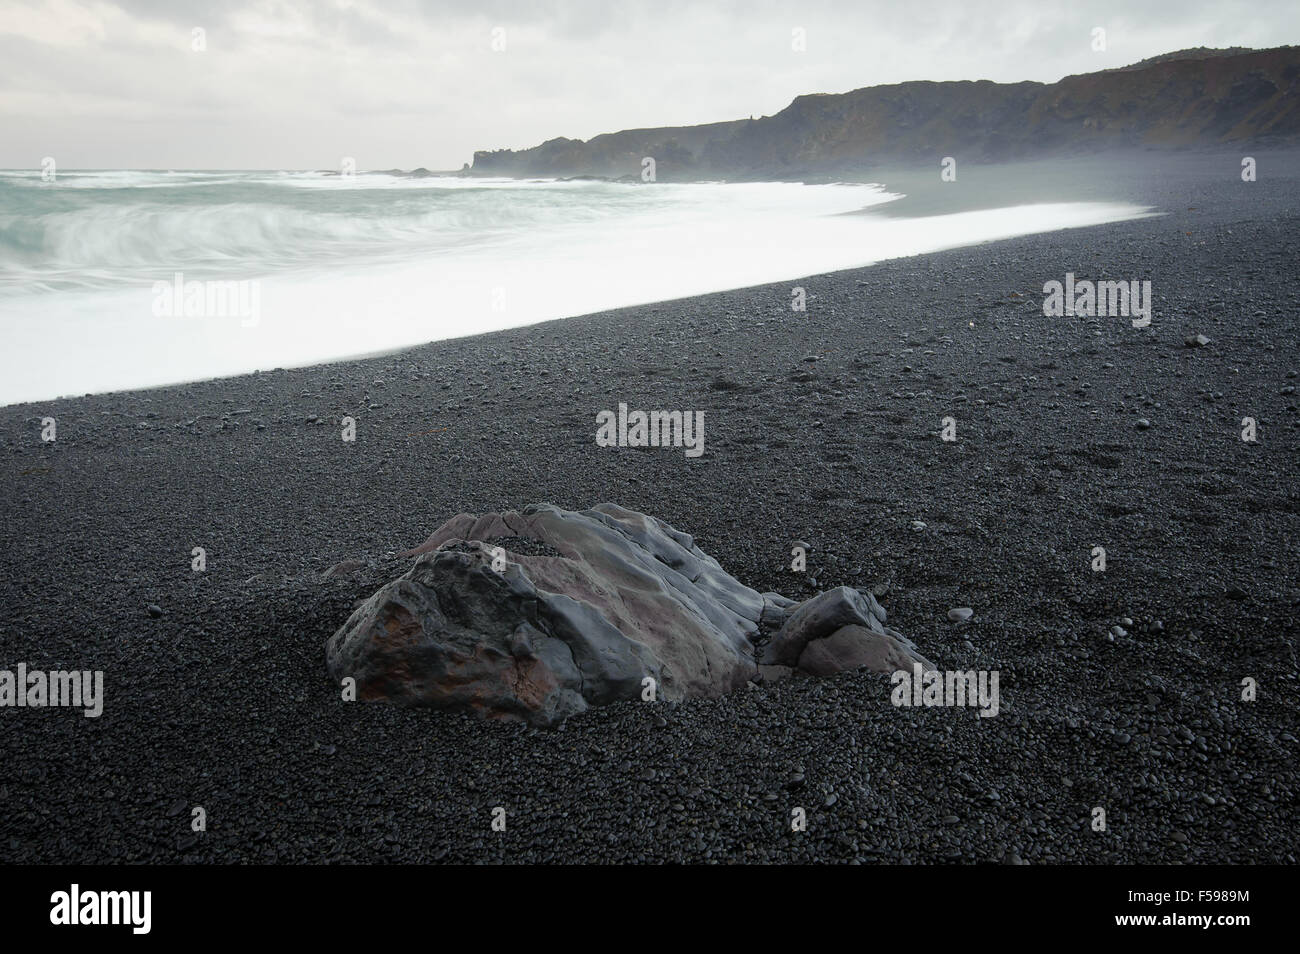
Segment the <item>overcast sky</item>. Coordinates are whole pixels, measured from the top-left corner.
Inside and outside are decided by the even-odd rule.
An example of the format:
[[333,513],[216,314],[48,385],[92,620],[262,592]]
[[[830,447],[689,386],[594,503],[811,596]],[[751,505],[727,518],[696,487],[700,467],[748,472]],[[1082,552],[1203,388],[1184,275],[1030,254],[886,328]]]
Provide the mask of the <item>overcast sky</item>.
[[[0,0],[0,167],[33,168],[52,155],[60,168],[338,168],[342,156],[354,157],[358,168],[459,168],[477,149],[526,147],[556,136],[583,138],[624,128],[702,123],[777,112],[802,92],[834,92],[913,79],[1056,80],[1065,75],[1128,64],[1152,55],[1193,46],[1275,46],[1300,43],[1300,3],[1295,0],[1129,0],[1096,3],[1054,0],[826,0],[822,2],[678,2],[674,0],[425,0],[296,0],[224,3],[189,0]],[[1092,50],[1093,27],[1106,28],[1106,52]],[[806,51],[792,49],[795,28],[804,30]],[[202,30],[205,49],[195,50],[195,29]]]

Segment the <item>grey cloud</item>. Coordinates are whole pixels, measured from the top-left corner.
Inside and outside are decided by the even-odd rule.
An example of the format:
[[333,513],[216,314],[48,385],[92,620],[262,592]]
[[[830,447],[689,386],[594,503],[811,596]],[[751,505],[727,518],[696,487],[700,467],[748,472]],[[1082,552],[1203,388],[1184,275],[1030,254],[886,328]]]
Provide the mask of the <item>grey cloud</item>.
[[[1066,74],[1119,66],[1185,46],[1282,45],[1300,39],[1300,7],[1293,3],[1190,0],[1087,9],[1065,0],[951,0],[906,3],[845,0],[689,2],[685,0],[355,0],[350,4],[306,2],[215,4],[208,0],[120,0],[121,19],[99,39],[49,42],[15,36],[7,18],[0,19],[0,166],[26,166],[58,145],[66,167],[136,165],[154,149],[157,158],[145,165],[301,168],[332,167],[341,147],[364,168],[407,167],[458,168],[477,148],[524,147],[561,134],[578,138],[635,126],[700,123],[777,112],[802,92],[831,92],[914,79],[1055,80]],[[30,0],[18,9],[40,17],[48,38],[58,7]],[[189,30],[198,25],[208,31],[207,53],[188,51]],[[1098,55],[1089,46],[1092,26],[1106,27],[1110,49]],[[793,53],[789,34],[796,25],[808,31],[808,52]],[[507,29],[508,51],[491,52],[492,27]],[[256,22],[281,27],[260,32]]]

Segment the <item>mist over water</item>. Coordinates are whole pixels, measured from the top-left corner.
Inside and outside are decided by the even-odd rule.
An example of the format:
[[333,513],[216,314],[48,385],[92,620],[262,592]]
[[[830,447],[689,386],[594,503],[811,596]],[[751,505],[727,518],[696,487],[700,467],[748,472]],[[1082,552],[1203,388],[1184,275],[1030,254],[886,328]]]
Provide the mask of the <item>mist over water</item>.
[[[332,360],[612,308],[798,278],[898,257],[1023,234],[1137,218],[1147,210],[1122,203],[1050,203],[913,218],[848,214],[898,199],[882,185],[793,183],[699,184],[576,182],[271,172],[60,172],[54,182],[43,182],[38,171],[0,172],[0,326],[7,344],[0,359],[0,404],[163,384]],[[256,282],[257,318],[158,315],[159,284],[174,285],[178,272],[185,282]]]

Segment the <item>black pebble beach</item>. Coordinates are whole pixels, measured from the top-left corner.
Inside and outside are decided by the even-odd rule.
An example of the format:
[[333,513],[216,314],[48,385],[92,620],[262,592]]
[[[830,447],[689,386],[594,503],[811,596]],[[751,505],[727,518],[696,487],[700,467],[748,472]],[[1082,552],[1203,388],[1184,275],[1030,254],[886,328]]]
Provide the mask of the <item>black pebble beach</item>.
[[[1299,786],[1296,634],[1300,592],[1300,164],[1293,154],[1261,155],[1258,182],[1242,183],[1233,155],[1119,164],[1097,194],[1152,206],[1161,216],[1005,240],[787,282],[596,314],[338,364],[0,408],[0,667],[104,670],[104,713],[21,708],[0,711],[0,861],[9,862],[718,862],[1295,863]],[[891,706],[889,676],[860,672],[753,687],[719,699],[595,708],[551,732],[454,713],[345,701],[325,672],[323,644],[358,603],[409,565],[397,557],[455,513],[516,509],[542,500],[578,510],[606,500],[659,517],[686,533],[746,585],[801,598],[840,584],[875,591],[896,627],[942,668],[999,671],[1001,713]],[[1151,280],[1153,323],[1043,316],[1043,285],[1070,272],[1080,278]],[[617,406],[705,411],[705,452],[597,447],[594,415]],[[791,541],[811,543],[806,575],[789,571]],[[41,418],[57,419],[57,441],[41,442]],[[791,312],[792,286],[807,292],[807,312]],[[205,809],[207,832],[190,831],[193,807]],[[342,417],[356,419],[356,442],[341,440]],[[791,831],[793,809],[806,809],[807,831]],[[957,441],[941,440],[943,418],[955,419]],[[362,567],[325,578],[326,570],[350,559]],[[206,550],[206,571],[191,570],[193,548]],[[953,607],[972,608],[970,622],[949,622]],[[491,829],[495,807],[506,809],[506,831]],[[1258,424],[1254,443],[1241,439],[1245,417]],[[1242,701],[1245,678],[1259,685],[1256,701]],[[1106,570],[1093,570],[1094,547],[1106,549]]]

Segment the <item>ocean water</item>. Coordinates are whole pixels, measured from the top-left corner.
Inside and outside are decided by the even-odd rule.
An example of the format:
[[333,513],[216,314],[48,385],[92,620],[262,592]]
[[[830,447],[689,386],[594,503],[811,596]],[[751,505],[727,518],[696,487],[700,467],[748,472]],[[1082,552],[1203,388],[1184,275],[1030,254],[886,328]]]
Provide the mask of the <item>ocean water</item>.
[[0,404],[189,381],[272,368],[307,365],[605,309],[786,280],[903,256],[1029,233],[1140,217],[1147,210],[1123,203],[1047,203],[919,218],[846,215],[900,198],[880,185],[771,183],[643,184],[290,172],[60,171],[52,182],[32,170],[0,172]]

